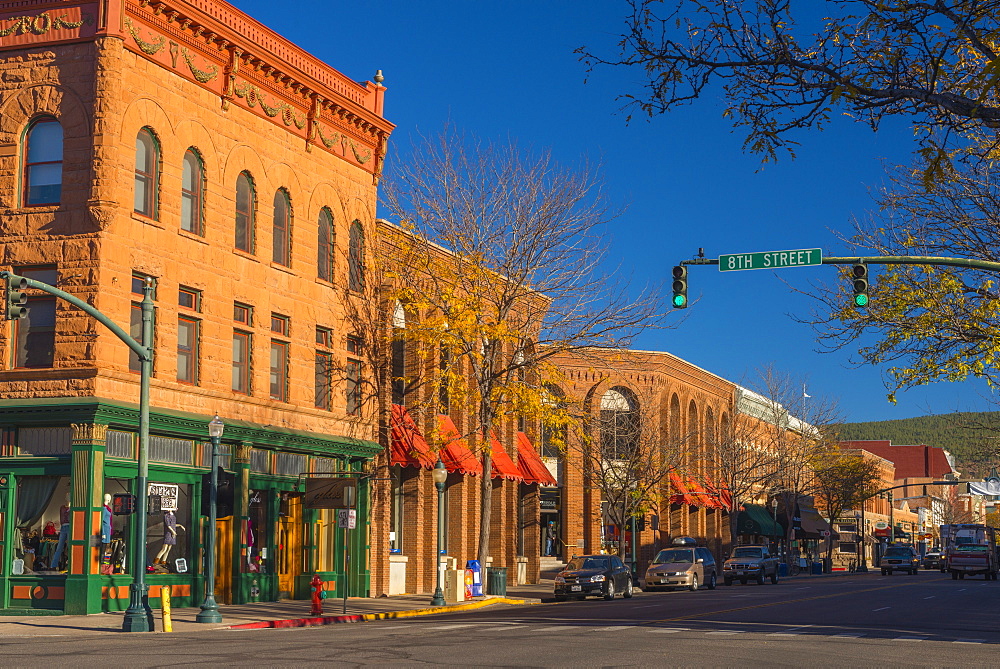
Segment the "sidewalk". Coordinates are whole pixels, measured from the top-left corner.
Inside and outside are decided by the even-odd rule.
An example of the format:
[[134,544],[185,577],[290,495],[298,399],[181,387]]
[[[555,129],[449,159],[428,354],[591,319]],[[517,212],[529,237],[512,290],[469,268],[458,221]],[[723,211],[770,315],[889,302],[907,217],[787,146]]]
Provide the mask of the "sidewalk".
[[[431,595],[408,595],[374,598],[348,598],[345,613],[343,599],[323,600],[324,617],[310,616],[311,603],[307,600],[287,600],[239,605],[219,605],[223,622],[218,624],[195,622],[200,608],[176,608],[172,611],[173,633],[186,633],[223,629],[256,629],[306,626],[369,621],[426,615],[474,609],[483,607],[540,604],[544,598],[552,600],[552,583],[544,580],[541,584],[508,587],[507,597],[485,596],[461,603],[431,608]],[[115,633],[122,632],[123,612],[105,614],[45,616],[32,615],[0,617],[0,641],[6,638],[40,636],[62,636]],[[153,609],[155,633],[162,632],[161,610]]]

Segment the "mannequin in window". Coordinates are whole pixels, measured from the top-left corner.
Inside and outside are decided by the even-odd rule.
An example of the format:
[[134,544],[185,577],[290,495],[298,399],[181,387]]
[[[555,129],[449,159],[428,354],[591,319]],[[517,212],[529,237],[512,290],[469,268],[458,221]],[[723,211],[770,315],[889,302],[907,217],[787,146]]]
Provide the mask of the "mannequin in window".
[[176,522],[174,511],[168,510],[163,513],[164,534],[162,547],[154,559],[154,568],[158,565],[166,568],[168,558],[171,551],[177,540],[177,528],[184,530],[184,527]]
[[59,570],[61,557],[65,548],[69,530],[70,508],[70,496],[68,492],[65,496],[65,504],[60,507],[60,526],[57,546],[52,556],[50,567],[51,570]]
[[111,507],[112,495],[106,492],[103,497],[104,504],[101,513],[101,543],[107,545],[111,543],[112,535],[112,511]]

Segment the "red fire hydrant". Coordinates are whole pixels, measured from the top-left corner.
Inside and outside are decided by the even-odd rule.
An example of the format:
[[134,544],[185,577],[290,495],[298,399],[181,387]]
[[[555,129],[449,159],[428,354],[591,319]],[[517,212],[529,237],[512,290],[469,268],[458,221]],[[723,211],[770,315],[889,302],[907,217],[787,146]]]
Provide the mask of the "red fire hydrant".
[[311,615],[318,616],[323,616],[322,601],[325,597],[325,592],[323,588],[323,581],[317,573],[310,582],[312,595],[311,599],[312,603]]

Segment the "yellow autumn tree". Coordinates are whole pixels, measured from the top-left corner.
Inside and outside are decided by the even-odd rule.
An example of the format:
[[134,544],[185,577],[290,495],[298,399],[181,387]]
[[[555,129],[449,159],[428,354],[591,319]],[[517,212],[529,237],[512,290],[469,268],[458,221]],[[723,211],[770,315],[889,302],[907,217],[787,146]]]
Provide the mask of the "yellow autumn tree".
[[384,249],[385,297],[416,317],[407,320],[404,336],[423,362],[406,383],[422,386],[425,402],[446,396],[453,412],[463,412],[466,438],[480,456],[485,475],[481,478],[478,557],[483,562],[489,553],[492,500],[490,433],[513,416],[559,424],[569,420],[561,404],[553,401],[545,384],[560,380],[551,359],[563,352],[626,348],[643,329],[660,326],[664,302],[655,288],[632,292],[607,260],[607,225],[619,214],[606,201],[599,170],[589,165],[570,167],[559,165],[548,152],[523,152],[515,145],[483,142],[447,128],[439,136],[421,139],[405,157],[396,157],[382,190],[384,204],[401,229],[392,249]]

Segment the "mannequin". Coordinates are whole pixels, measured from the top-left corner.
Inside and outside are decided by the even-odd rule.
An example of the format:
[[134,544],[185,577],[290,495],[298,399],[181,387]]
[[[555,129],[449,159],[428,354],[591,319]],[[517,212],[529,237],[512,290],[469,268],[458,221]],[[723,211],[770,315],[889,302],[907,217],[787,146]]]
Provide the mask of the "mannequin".
[[161,565],[166,566],[169,554],[176,543],[177,535],[177,528],[184,530],[184,526],[177,523],[175,515],[171,509],[163,512],[164,535],[163,540],[163,545],[154,560],[154,565]]
[[50,569],[58,571],[62,555],[65,548],[69,530],[70,506],[70,493],[65,494],[65,504],[60,507],[60,527],[57,546],[53,554],[50,565]]
[[103,507],[101,513],[101,543],[106,545],[111,543],[112,533],[112,508],[111,510],[112,495],[106,492],[103,497]]

